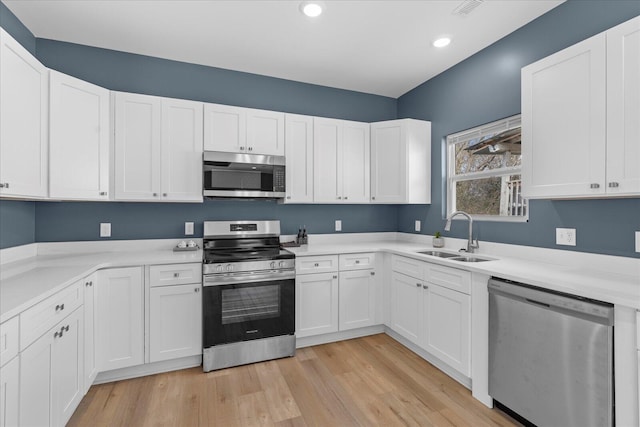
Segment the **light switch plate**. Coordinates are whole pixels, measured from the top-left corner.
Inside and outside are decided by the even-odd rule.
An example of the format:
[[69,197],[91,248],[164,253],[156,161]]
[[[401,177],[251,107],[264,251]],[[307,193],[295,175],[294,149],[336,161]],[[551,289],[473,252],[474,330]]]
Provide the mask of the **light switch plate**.
[[342,231],[342,224],[341,220],[335,220],[335,231]]
[[556,228],[556,244],[561,245],[576,246],[576,229],[572,228]]
[[640,254],[640,231],[636,231],[635,234],[635,252],[639,252]]
[[111,223],[100,223],[100,237],[111,237]]
[[185,222],[185,235],[193,235],[194,233],[194,222]]
[[415,220],[415,230],[416,232],[420,232],[421,230],[421,221],[419,220]]

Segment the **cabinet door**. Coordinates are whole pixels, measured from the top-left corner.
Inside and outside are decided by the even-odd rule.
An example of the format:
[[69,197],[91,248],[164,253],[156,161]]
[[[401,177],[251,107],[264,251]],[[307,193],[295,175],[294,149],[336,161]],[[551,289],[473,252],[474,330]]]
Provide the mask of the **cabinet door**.
[[49,179],[50,197],[63,199],[104,200],[108,199],[109,174],[109,90],[52,70],[50,74],[50,102]]
[[405,203],[407,199],[407,176],[406,151],[407,147],[404,141],[404,129],[401,123],[396,121],[371,124],[371,200],[376,203]]
[[162,201],[202,201],[202,186],[203,120],[202,103],[172,99],[162,99],[162,137],[161,162]]
[[314,146],[313,149],[313,165],[314,177],[313,181],[314,195],[314,202],[325,203],[334,203],[341,202],[342,196],[338,190],[338,148],[341,142],[342,136],[339,120],[319,118],[314,118],[313,131]]
[[396,272],[392,272],[391,301],[391,328],[396,332],[413,342],[419,344],[420,315],[421,311],[422,281]]
[[4,30],[0,27],[0,196],[9,196],[45,198],[48,191],[48,70]]
[[599,34],[528,66],[522,69],[522,154],[523,192],[525,197],[562,197],[598,195],[605,193],[605,136],[606,105],[605,34]]
[[55,426],[65,426],[84,395],[83,370],[84,337],[83,326],[83,307],[75,311],[55,327],[52,333],[59,332],[59,336],[53,340],[51,367],[52,365],[52,418]]
[[284,200],[285,203],[308,203],[313,202],[313,117],[289,114],[286,114],[285,119],[286,186],[286,196]]
[[0,427],[13,427],[18,425],[19,413],[19,357],[15,357],[0,369]]
[[98,271],[98,335],[97,346],[99,365],[99,371],[104,371],[138,365],[144,363],[144,344],[143,273],[141,267],[132,267],[130,268],[107,269]]
[[238,152],[245,152],[247,139],[246,134],[246,109],[237,107],[215,104],[204,104],[204,150],[209,151]]
[[284,113],[271,111],[247,109],[247,151],[252,154],[259,154],[284,156],[285,150]]
[[343,202],[352,203],[362,203],[370,201],[370,148],[369,123],[364,123],[342,121],[342,141],[339,149],[338,162],[338,185],[339,193],[341,193]]
[[339,331],[374,325],[376,322],[376,289],[375,272],[372,270],[359,270],[357,271],[351,271],[341,272],[339,276]]
[[606,32],[607,44],[607,177],[607,193],[614,194],[640,194],[640,17],[636,17]]
[[154,362],[188,356],[202,354],[202,311],[201,284],[193,284],[170,286],[154,287],[150,289],[150,362]]
[[160,176],[160,166],[161,98],[127,93],[115,93],[115,200],[136,200],[145,201],[161,199]]
[[302,337],[334,332],[338,331],[338,297],[338,277],[336,273],[322,273],[318,274],[300,275],[296,277],[296,333],[297,337]]
[[86,278],[82,281],[84,289],[84,329],[84,366],[83,395],[87,392],[93,383],[98,373],[98,355],[96,351],[96,346],[98,337],[97,322],[97,294],[96,290],[97,286],[97,272]]
[[423,300],[422,321],[423,328],[422,345],[427,351],[446,363],[467,377],[470,376],[470,296],[426,282],[424,291],[422,295]]
[[52,402],[52,357],[54,334],[59,332],[59,328],[54,327],[20,353],[20,412],[20,425],[27,426],[49,426],[54,424],[51,408]]

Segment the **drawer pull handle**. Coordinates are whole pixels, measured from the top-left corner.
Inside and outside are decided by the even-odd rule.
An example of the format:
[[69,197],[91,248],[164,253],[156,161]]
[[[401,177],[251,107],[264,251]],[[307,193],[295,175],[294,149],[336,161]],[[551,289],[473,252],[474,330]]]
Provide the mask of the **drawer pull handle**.
[[428,286],[427,285],[423,285],[423,289],[428,289]]
[[601,186],[597,183],[592,183],[590,186],[591,189],[597,189]]
[[619,183],[617,182],[609,182],[608,187],[611,188],[617,188],[619,187]]
[[63,333],[61,332],[55,332],[54,335],[54,339],[60,337],[64,336],[63,335]]
[[360,262],[360,260],[356,260],[355,263],[355,264],[359,264]]
[[174,273],[173,277],[174,276],[176,278],[180,277],[179,276],[179,273]]
[[421,287],[422,285],[419,283],[416,284],[417,287]]
[[201,290],[199,288],[195,288],[195,292],[197,293]]
[[339,277],[337,275],[333,275],[333,279],[337,279]]
[[374,274],[376,273],[372,271],[370,274],[372,276],[376,275]]
[[319,265],[320,264],[316,263],[315,262],[314,267],[319,267]]
[[56,305],[55,310],[56,312],[64,310],[64,304],[59,304],[61,305]]
[[101,196],[106,196],[107,194],[107,192],[103,192],[105,191],[101,192],[98,194]]

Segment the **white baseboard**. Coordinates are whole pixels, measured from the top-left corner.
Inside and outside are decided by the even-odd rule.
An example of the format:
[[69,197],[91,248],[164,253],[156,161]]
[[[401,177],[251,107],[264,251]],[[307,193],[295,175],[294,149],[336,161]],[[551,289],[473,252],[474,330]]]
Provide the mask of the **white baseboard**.
[[93,384],[94,385],[123,380],[167,372],[195,367],[202,365],[202,355],[190,356],[177,359],[151,363],[130,367],[102,372],[98,374]]
[[329,343],[366,336],[382,333],[384,332],[384,325],[376,325],[368,327],[360,328],[351,330],[325,334],[306,337],[297,337],[296,342],[296,348],[301,348]]

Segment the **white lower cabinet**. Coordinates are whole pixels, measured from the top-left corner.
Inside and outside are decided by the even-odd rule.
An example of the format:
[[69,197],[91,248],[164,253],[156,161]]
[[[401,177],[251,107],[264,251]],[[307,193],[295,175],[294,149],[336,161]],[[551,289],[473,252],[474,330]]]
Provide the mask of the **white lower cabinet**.
[[392,273],[391,294],[391,328],[398,333],[412,342],[418,344],[420,337],[419,331],[420,323],[421,302],[422,288],[422,280],[395,271]]
[[19,357],[15,357],[5,365],[0,368],[0,427],[10,427],[18,425],[19,407],[19,373],[20,361]]
[[303,337],[334,332],[338,331],[339,326],[338,321],[339,317],[338,310],[338,277],[337,273],[316,273],[318,274],[297,275],[296,280],[296,333],[297,337]]
[[78,308],[33,343],[20,354],[20,408],[19,415],[20,426],[64,426],[70,418],[83,396],[83,308]]
[[436,264],[428,263],[405,257],[396,256],[392,257],[391,309],[391,329],[425,350],[467,377],[470,377],[470,290],[471,276],[469,272]]
[[154,362],[188,356],[202,354],[202,302],[201,283],[184,285],[152,287],[150,291],[150,362]]
[[426,350],[466,376],[470,376],[470,296],[425,281],[422,296],[422,318],[421,323],[422,331],[421,344]]
[[99,371],[105,371],[144,364],[144,287],[142,266],[125,268],[106,269],[98,271],[98,333],[97,350],[99,357]]
[[97,273],[94,273],[83,280],[84,294],[84,366],[83,395],[87,392],[93,383],[98,373],[98,355],[96,351],[96,339],[98,335],[97,326],[97,294],[96,290],[97,286]]
[[339,331],[369,326],[376,324],[376,287],[375,272],[372,270],[356,270],[340,272],[339,277]]

